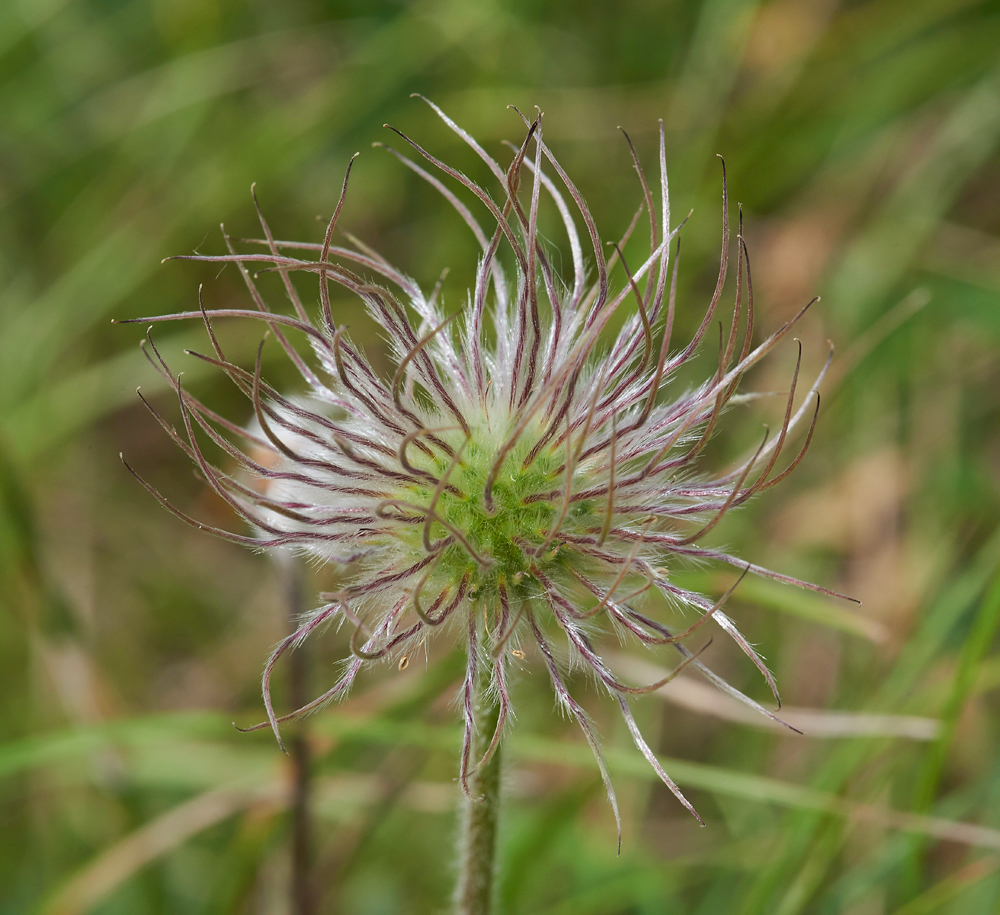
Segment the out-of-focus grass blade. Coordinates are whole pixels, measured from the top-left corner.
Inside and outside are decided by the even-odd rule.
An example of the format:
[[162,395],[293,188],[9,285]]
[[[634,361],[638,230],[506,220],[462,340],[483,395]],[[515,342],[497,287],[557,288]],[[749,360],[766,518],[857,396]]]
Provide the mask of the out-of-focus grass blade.
[[[889,674],[872,697],[869,707],[885,709],[904,707],[916,691],[915,686],[941,652],[949,637],[968,611],[974,606],[994,575],[1000,558],[1000,528],[979,549],[969,567],[947,580],[922,614],[919,628],[909,639]],[[816,867],[825,860],[828,867],[839,850],[839,844],[817,847],[828,823],[824,817],[797,810],[785,827],[781,854],[776,855],[773,864],[760,870],[745,897],[743,912],[754,913],[774,909],[773,895],[790,884],[794,874],[804,867]],[[834,749],[813,779],[813,786],[828,792],[840,791],[851,775],[878,753],[871,743],[858,741],[841,744]]]
[[[863,804],[822,791],[777,780],[689,761],[661,758],[661,762],[670,775],[681,785],[748,800],[805,810],[824,812],[886,827],[983,847],[1000,849],[1000,830]],[[583,766],[594,765],[592,754],[586,746],[515,734],[511,742],[511,755],[526,759]],[[607,748],[606,757],[611,771],[654,780],[657,776],[639,756],[614,748]]]
[[867,617],[844,602],[803,591],[794,587],[767,580],[753,579],[748,576],[737,589],[736,596],[762,607],[776,610],[850,634],[864,638],[876,643],[885,643],[889,635],[885,626],[878,621]]
[[83,915],[122,882],[152,861],[177,847],[188,839],[253,804],[280,799],[283,790],[280,785],[270,785],[266,789],[218,788],[201,794],[173,808],[102,852],[98,857],[79,871],[39,908],[40,915]]
[[0,377],[4,399],[1,405],[8,409],[36,387],[56,361],[63,356],[71,342],[137,289],[157,265],[157,247],[137,225],[127,225],[108,235],[79,259],[36,300],[29,303],[9,303],[12,313],[0,325]]
[[993,72],[961,99],[919,160],[902,180],[871,225],[853,241],[830,284],[831,296],[844,312],[851,311],[855,319],[859,318],[892,289],[898,281],[973,172],[994,152],[1000,139],[1000,74]]
[[[845,602],[807,592],[793,586],[747,576],[741,583],[732,597],[764,608],[775,610],[877,643],[884,643],[889,637],[888,630],[880,622],[868,618]],[[731,581],[710,573],[694,573],[685,571],[671,577],[688,588],[709,593],[722,593]]]
[[223,733],[232,726],[222,715],[205,712],[185,712],[181,713],[121,720],[34,736],[0,745],[0,778],[41,766],[60,762],[94,752],[116,742],[140,744],[175,740],[180,737],[205,737]]
[[[196,835],[248,808],[280,810],[288,805],[289,785],[286,779],[263,781],[256,785],[237,784],[214,787],[172,808],[110,846],[76,872],[40,906],[39,915],[83,915],[124,882],[153,861],[171,852]],[[339,820],[379,797],[378,778],[370,775],[318,778],[313,785],[317,813],[335,813],[334,820]],[[403,795],[404,802],[426,812],[449,812],[458,795],[455,784],[416,783]]]
[[[142,393],[148,398],[171,389],[162,376],[150,370],[144,356],[137,347],[81,369],[62,381],[42,387],[33,397],[25,400],[0,419],[0,424],[15,454],[24,461],[38,457],[64,440],[105,416],[135,400],[136,381],[142,379]],[[185,387],[218,371],[213,365],[196,359],[188,359],[182,364],[170,355],[185,348],[204,349],[205,336],[194,332],[181,332],[157,339],[157,346],[174,370],[183,369]],[[249,343],[242,347],[228,347],[227,356],[238,363],[249,358],[254,350]]]
[[62,10],[71,0],[36,0],[30,3],[9,3],[0,8],[0,55],[17,42],[22,40],[35,29],[41,26]]
[[532,915],[578,915],[583,912],[597,913],[623,911],[646,912],[651,910],[645,906],[640,907],[644,900],[655,900],[654,904],[659,911],[676,911],[677,899],[671,894],[671,899],[665,899],[661,883],[646,869],[635,868],[623,873],[611,873],[592,876],[576,892],[542,908],[531,907]]
[[[826,813],[972,845],[1000,849],[1000,830],[866,805],[816,789],[700,763],[664,758],[662,763],[679,784],[746,800]],[[180,733],[205,733],[205,729],[218,729],[223,724],[219,716],[189,715],[136,719],[14,744],[0,749],[0,773],[6,774],[87,753],[114,742],[138,744],[154,741],[175,741]],[[314,730],[320,734],[390,746],[408,745],[455,752],[460,743],[459,728],[373,718],[359,718],[344,714],[332,714],[314,720]],[[509,755],[526,761],[562,764],[590,768],[596,765],[588,746],[515,733],[509,742]],[[610,747],[605,752],[610,767],[621,774],[644,779],[656,779],[654,771],[636,754]]]
[[964,643],[953,678],[952,687],[942,711],[942,732],[936,745],[929,750],[923,771],[915,791],[915,801],[918,809],[926,807],[930,802],[946,756],[954,740],[959,717],[976,683],[984,655],[992,644],[1000,625],[1000,576],[998,576],[979,607],[971,630]]
[[941,907],[955,899],[958,895],[997,871],[1000,866],[1000,856],[988,855],[969,864],[935,884],[929,889],[894,911],[891,915],[930,915],[930,913],[941,911]]
[[504,865],[499,874],[498,898],[506,911],[518,911],[524,908],[524,902],[531,890],[533,877],[544,867],[546,849],[555,846],[561,833],[574,823],[584,802],[603,787],[596,778],[582,788],[578,787],[552,798],[539,799],[540,803],[533,805],[530,822],[521,825],[515,834],[511,836],[511,826],[506,827],[507,835],[504,845]]
[[[801,730],[805,737],[828,738],[880,738],[899,737],[924,741],[936,739],[940,732],[940,722],[933,718],[802,708],[784,705],[777,712],[781,720]],[[769,730],[787,733],[780,723],[763,715],[704,682],[682,674],[652,693],[659,698],[696,712]],[[660,666],[622,654],[610,655],[612,669],[625,677],[626,681],[639,686],[660,680],[668,675],[668,671]]]
[[[935,797],[947,758],[952,751],[960,715],[975,686],[983,657],[993,643],[1000,625],[1000,574],[978,607],[972,627],[963,644],[947,698],[942,713],[942,732],[938,739],[928,750],[917,775],[913,793],[913,809],[919,811],[927,810]],[[922,881],[922,858],[926,844],[916,839],[912,844],[906,875],[911,888],[919,887]]]

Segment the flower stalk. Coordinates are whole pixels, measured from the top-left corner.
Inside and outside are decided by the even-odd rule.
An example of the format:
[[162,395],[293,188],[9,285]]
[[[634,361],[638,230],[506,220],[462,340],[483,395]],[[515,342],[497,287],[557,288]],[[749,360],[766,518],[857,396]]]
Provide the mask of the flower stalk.
[[[471,774],[468,781],[469,792],[461,797],[461,816],[458,852],[458,877],[455,900],[456,915],[487,915],[491,912],[496,864],[497,832],[500,813],[501,773],[501,750],[499,745],[490,757]],[[477,680],[472,706],[478,727],[472,742],[472,751],[475,757],[481,759],[487,754],[501,712],[499,704],[492,702],[488,694],[488,679],[481,676]]]
[[[569,689],[566,671],[581,665],[613,699],[637,748],[681,804],[698,817],[635,726],[630,701],[666,681],[636,688],[617,680],[600,656],[604,639],[628,639],[678,652],[676,672],[686,667],[765,716],[781,719],[716,675],[686,642],[715,626],[732,639],[763,677],[780,708],[776,683],[762,658],[723,609],[729,590],[716,600],[677,585],[669,571],[686,562],[712,561],[827,594],[835,592],[756,566],[702,541],[726,515],[784,479],[802,460],[812,439],[826,366],[804,394],[797,360],[778,432],[724,473],[708,474],[700,464],[703,450],[745,374],[786,337],[812,303],[758,342],[749,256],[740,225],[733,244],[723,163],[721,255],[715,289],[692,338],[677,344],[675,328],[680,229],[671,221],[663,124],[659,132],[659,202],[629,142],[640,185],[636,215],[609,255],[588,205],[543,138],[542,117],[524,121],[525,135],[506,168],[433,103],[433,110],[477,156],[500,190],[489,190],[399,133],[423,164],[393,150],[400,161],[441,193],[475,237],[481,250],[474,286],[459,309],[446,308],[440,281],[431,293],[362,242],[334,245],[347,177],[322,242],[278,242],[258,207],[263,236],[248,253],[224,236],[228,253],[187,259],[236,266],[254,308],[205,308],[136,321],[199,320],[205,326],[211,353],[190,355],[220,368],[252,404],[255,421],[249,428],[227,419],[186,391],[149,339],[147,356],[175,392],[182,424],[180,430],[148,405],[166,432],[197,466],[207,485],[253,529],[249,535],[207,525],[184,513],[139,476],[141,484],[177,517],[224,539],[258,549],[286,549],[339,568],[340,582],[273,650],[261,677],[266,722],[281,745],[281,726],[346,695],[362,668],[384,661],[400,665],[440,632],[466,646],[468,662],[461,693],[465,731],[458,778],[466,798],[458,904],[463,912],[488,912],[494,863],[500,748],[512,712],[508,689],[509,666],[544,669],[561,709],[577,723],[596,757],[620,831],[617,801],[591,719]],[[319,696],[279,716],[271,704],[271,676],[281,657],[330,625],[350,628],[350,652],[338,680]],[[233,317],[259,323],[299,370],[309,393],[290,397],[265,382],[261,349],[252,371],[226,359],[212,322]],[[347,296],[361,302],[389,340],[396,366],[390,384],[337,322]],[[703,383],[679,392],[673,378],[697,353],[722,309],[732,253],[737,265],[731,320],[719,323],[717,368]],[[541,202],[553,205],[569,243],[571,277],[557,274],[558,257],[538,231]],[[320,308],[313,316],[290,279],[294,271],[318,279]],[[277,275],[290,307],[276,311],[258,284],[257,270]],[[631,240],[644,211],[648,217],[648,248],[638,254]],[[226,454],[228,467],[215,467],[202,450],[206,440]],[[794,457],[780,465],[785,448],[802,426],[808,430]]]

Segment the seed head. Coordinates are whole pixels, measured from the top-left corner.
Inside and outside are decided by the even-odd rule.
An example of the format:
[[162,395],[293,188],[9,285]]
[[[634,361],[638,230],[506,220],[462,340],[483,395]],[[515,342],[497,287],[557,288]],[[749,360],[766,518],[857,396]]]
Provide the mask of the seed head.
[[[674,584],[668,571],[676,558],[710,559],[768,577],[830,593],[699,544],[726,512],[779,482],[800,462],[813,434],[821,375],[795,409],[799,365],[792,376],[782,427],[736,467],[714,478],[697,471],[696,462],[744,373],[786,336],[799,315],[754,346],[753,292],[747,248],[738,234],[735,303],[713,375],[692,390],[676,391],[671,379],[701,346],[720,307],[731,243],[723,164],[723,242],[717,285],[695,335],[678,346],[673,337],[680,226],[671,225],[662,121],[659,136],[659,206],[633,149],[642,198],[635,220],[609,255],[583,197],[543,141],[542,116],[525,123],[526,135],[505,169],[436,106],[430,105],[493,172],[502,201],[401,134],[425,164],[390,151],[443,195],[477,238],[483,252],[466,305],[449,314],[436,287],[431,294],[360,241],[349,249],[332,244],[350,172],[322,243],[276,242],[264,218],[257,253],[239,253],[226,235],[227,254],[189,259],[236,264],[255,308],[198,310],[137,321],[201,319],[214,354],[193,356],[218,366],[252,402],[257,421],[249,430],[216,414],[186,391],[150,343],[152,361],[178,393],[183,432],[156,416],[217,494],[253,527],[253,535],[232,533],[195,522],[146,485],[176,515],[223,538],[258,548],[288,548],[341,568],[344,583],[275,648],[264,669],[263,692],[268,722],[280,742],[279,725],[345,695],[363,666],[388,658],[404,663],[421,642],[442,630],[468,645],[460,784],[497,749],[510,715],[507,668],[533,650],[547,671],[559,703],[580,725],[597,758],[617,817],[617,806],[593,727],[567,687],[564,673],[570,663],[583,663],[616,700],[635,743],[676,797],[698,816],[660,765],[635,724],[628,699],[664,684],[633,688],[614,677],[595,647],[606,631],[679,652],[679,670],[690,665],[725,692],[770,717],[774,716],[709,670],[686,643],[710,622],[735,640],[779,698],[770,672],[721,607],[731,591],[715,601]],[[340,680],[311,703],[280,717],[272,709],[269,678],[280,655],[331,621],[350,624],[352,656]],[[213,319],[253,319],[265,325],[304,377],[309,396],[287,397],[262,380],[260,350],[253,372],[228,361],[213,331]],[[337,320],[329,293],[332,285],[357,296],[389,338],[396,365],[392,378],[380,377]],[[488,676],[500,716],[484,760],[471,760],[474,690],[479,676]],[[563,220],[573,273],[561,278],[537,229],[542,192]],[[271,310],[250,271],[260,267],[279,273],[293,313]],[[644,210],[649,217],[650,254],[632,271],[620,253]],[[320,314],[310,315],[288,276],[297,270],[319,277]],[[798,454],[778,471],[781,450],[804,417],[812,421]],[[226,451],[236,469],[214,468],[201,451],[204,438]],[[490,219],[485,228],[452,188],[470,191]],[[584,225],[595,280],[589,282],[577,222]],[[698,613],[686,628],[664,617],[664,609]],[[509,285],[499,252],[513,260],[514,282]],[[291,341],[299,335],[309,346],[309,359]],[[617,336],[608,331],[614,318],[623,324]]]

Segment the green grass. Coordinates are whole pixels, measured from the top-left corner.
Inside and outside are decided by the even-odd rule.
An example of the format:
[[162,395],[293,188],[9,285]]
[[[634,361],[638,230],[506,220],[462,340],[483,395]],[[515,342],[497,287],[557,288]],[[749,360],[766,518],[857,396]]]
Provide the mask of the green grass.
[[[288,765],[269,737],[231,730],[260,720],[259,669],[288,624],[280,573],[268,559],[213,540],[163,513],[117,461],[119,450],[184,510],[219,526],[236,524],[133,396],[136,385],[175,424],[176,400],[137,350],[143,331],[111,320],[194,308],[199,282],[211,307],[245,302],[237,273],[160,260],[174,254],[223,251],[219,222],[236,238],[257,236],[251,181],[278,236],[319,240],[350,155],[361,149],[341,223],[430,288],[446,266],[445,302],[460,308],[476,269],[476,242],[426,185],[371,143],[389,142],[388,121],[485,182],[482,168],[410,93],[430,96],[498,155],[522,133],[509,104],[545,110],[545,137],[586,196],[605,238],[620,238],[642,196],[620,124],[652,168],[658,118],[664,117],[674,214],[686,215],[677,338],[695,330],[714,283],[720,229],[718,152],[725,156],[732,202],[742,202],[761,334],[778,326],[816,293],[824,297],[800,326],[805,371],[821,366],[829,337],[837,348],[812,449],[795,475],[711,533],[740,556],[861,598],[860,609],[768,582],[744,582],[731,599],[732,614],[772,666],[789,706],[940,718],[936,739],[800,737],[763,730],[646,697],[635,704],[642,729],[709,824],[700,830],[653,778],[605,698],[582,676],[571,685],[599,728],[622,806],[625,845],[616,858],[614,825],[586,744],[553,710],[550,687],[529,653],[512,685],[519,718],[510,742],[507,811],[501,830],[500,902],[505,913],[748,915],[987,915],[1000,907],[1000,707],[1000,584],[1000,66],[1000,4],[967,0],[568,2],[268,3],[231,0],[24,0],[0,8],[0,913],[241,913],[280,911],[287,894],[289,819],[282,793]],[[315,750],[315,852],[322,912],[439,913],[450,895],[461,663],[439,638],[423,658],[365,675],[346,704],[317,714],[306,726]],[[249,421],[249,403],[185,350],[207,348],[200,327],[159,325],[153,338],[190,389],[224,414]],[[752,400],[726,415],[704,461],[723,468],[780,418],[781,397]],[[329,688],[351,633],[331,631],[308,649],[309,690]],[[764,702],[766,689],[740,654],[717,638],[705,655],[739,687]],[[338,319],[392,376],[379,328],[345,301],[334,302]],[[785,387],[795,353],[790,345],[749,377],[746,391]],[[257,329],[219,323],[220,341],[233,361],[252,365]],[[670,572],[716,596],[734,580],[733,569],[679,568]],[[285,364],[265,357],[264,374],[278,388],[294,384]],[[280,667],[274,690],[279,708],[294,701]],[[327,570],[310,571],[309,591],[335,587]],[[261,275],[265,295],[280,296],[280,277]],[[625,254],[643,249],[642,224]]]

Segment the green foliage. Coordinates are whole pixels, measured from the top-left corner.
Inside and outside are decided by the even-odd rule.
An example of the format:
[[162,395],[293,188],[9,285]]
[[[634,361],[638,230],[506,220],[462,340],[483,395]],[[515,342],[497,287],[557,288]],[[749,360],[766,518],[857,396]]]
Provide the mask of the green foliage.
[[[742,202],[761,332],[777,327],[815,294],[824,296],[800,328],[806,372],[838,346],[811,452],[792,478],[712,531],[739,556],[861,598],[860,609],[748,578],[731,598],[731,613],[773,665],[789,707],[940,719],[935,738],[798,736],[738,722],[723,703],[698,712],[695,693],[640,699],[635,710],[670,773],[692,794],[709,825],[701,831],[654,780],[597,690],[581,676],[570,685],[600,729],[621,801],[626,836],[621,858],[588,747],[554,712],[545,676],[529,653],[514,684],[520,720],[512,736],[498,898],[505,913],[756,915],[992,914],[1000,905],[999,669],[1000,455],[1000,5],[982,0],[559,2],[423,0],[412,4],[287,0],[17,0],[0,5],[0,725],[0,913],[234,913],[282,910],[288,881],[287,763],[268,736],[233,733],[228,722],[260,719],[259,671],[270,647],[288,631],[288,606],[275,563],[192,530],[160,511],[116,460],[120,450],[182,508],[213,525],[239,526],[132,395],[135,385],[175,425],[176,399],[138,351],[140,332],[109,320],[195,308],[199,281],[211,306],[245,302],[237,272],[159,262],[172,254],[223,251],[218,221],[235,237],[259,235],[249,190],[252,181],[278,237],[319,239],[350,155],[360,150],[341,224],[429,287],[451,266],[441,294],[459,308],[476,270],[477,244],[431,190],[371,142],[389,142],[387,120],[480,177],[479,164],[409,94],[428,95],[500,156],[522,127],[507,105],[545,110],[545,136],[588,199],[605,240],[621,238],[642,198],[619,123],[652,166],[658,118],[664,117],[675,217],[696,210],[685,230],[676,339],[694,331],[714,282],[719,240],[719,153],[725,155],[731,199]],[[460,660],[439,647],[363,677],[347,703],[311,717],[301,730],[314,750],[315,868],[321,912],[441,912],[451,887]],[[153,336],[188,388],[225,415],[249,421],[250,405],[207,365],[181,352],[208,346],[199,328],[176,326]],[[750,399],[706,450],[705,461],[725,467],[781,418],[782,397]],[[348,649],[349,632],[328,632],[307,655],[309,690],[329,688]],[[717,637],[704,657],[762,702],[767,693],[737,652]],[[220,342],[233,362],[249,365],[260,338],[219,321]],[[334,300],[339,320],[379,358],[380,328]],[[748,392],[786,388],[792,352],[748,378]],[[670,569],[713,596],[733,582],[732,569]],[[273,684],[279,709],[296,701],[281,667]],[[277,388],[289,381],[267,349],[263,373]],[[632,262],[648,241],[642,220],[624,254]],[[337,587],[327,570],[313,570],[307,592]],[[261,289],[278,300],[281,278],[262,274]]]

